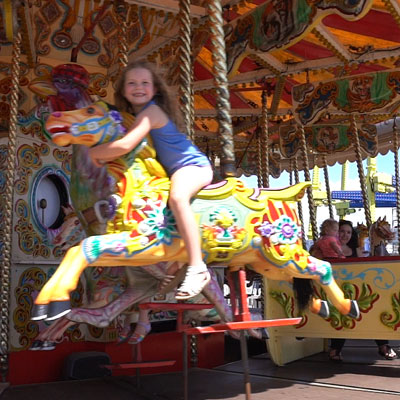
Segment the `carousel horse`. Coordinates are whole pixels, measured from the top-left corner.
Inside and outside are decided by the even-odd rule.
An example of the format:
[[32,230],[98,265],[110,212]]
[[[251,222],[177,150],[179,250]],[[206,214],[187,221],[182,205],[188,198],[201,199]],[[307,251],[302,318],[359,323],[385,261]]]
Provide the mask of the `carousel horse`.
[[370,228],[371,256],[390,256],[386,248],[387,243],[395,238],[395,233],[391,229],[389,222],[386,221],[386,217],[382,218],[379,217],[378,220],[373,223]]
[[[334,306],[343,314],[356,318],[360,315],[356,300],[346,299],[333,277],[330,263],[315,258],[302,248],[300,223],[296,211],[296,203],[304,194],[305,189],[311,183],[302,183],[283,189],[249,189],[237,178],[228,178],[224,181],[205,187],[193,200],[192,207],[197,217],[201,231],[202,245],[206,263],[225,264],[231,272],[247,266],[268,278],[291,281],[295,278],[310,279],[317,281],[322,285]],[[89,266],[128,266],[132,267],[153,264],[161,260],[186,262],[187,256],[184,244],[177,231],[174,218],[167,206],[169,190],[169,179],[157,159],[149,138],[145,138],[135,149],[116,160],[106,163],[105,167],[115,188],[103,217],[108,225],[105,234],[90,236],[68,250],[60,265],[36,298],[31,317],[35,320],[59,318],[71,311],[69,293],[76,288],[81,273]],[[52,113],[47,120],[46,128],[55,144],[65,146],[72,144],[90,146],[114,140],[124,135],[121,113],[110,111],[105,103],[99,102],[78,110]],[[310,304],[311,311],[327,315],[327,304],[315,297]]]
[[361,250],[362,251],[364,256],[366,256],[370,255],[370,245],[369,240],[370,242],[368,227],[364,224],[357,223],[355,230],[357,232],[358,236],[358,246]]
[[[53,350],[62,339],[65,331],[72,326],[78,323],[85,323],[101,328],[107,327],[120,315],[142,300],[158,294],[160,283],[173,274],[168,267],[173,267],[172,263],[161,262],[154,265],[138,268],[126,268],[126,289],[117,297],[113,291],[113,282],[108,286],[103,283],[100,289],[93,288],[96,292],[86,306],[74,308],[68,314],[42,330],[32,343],[30,350]],[[215,309],[189,310],[185,311],[183,323],[194,321],[198,323],[205,321],[220,322],[228,322],[233,321],[232,311],[226,301],[215,273],[211,271],[211,282],[203,292],[191,300],[192,303],[200,304],[210,302],[215,305]],[[86,235],[77,214],[71,206],[62,207],[65,215],[63,224],[59,228],[48,230],[49,239],[52,244],[60,246],[65,250],[83,239]],[[264,338],[262,330],[251,329],[246,332],[251,336],[258,339]],[[176,288],[180,280],[179,277],[172,286],[162,289],[161,294]],[[261,319],[261,315],[252,312],[251,319]],[[227,331],[232,336],[237,339],[236,331]],[[130,326],[130,318],[125,318],[124,324]],[[86,180],[86,184],[92,186],[91,181]],[[72,156],[80,156],[79,153]],[[106,269],[102,272],[107,274]]]

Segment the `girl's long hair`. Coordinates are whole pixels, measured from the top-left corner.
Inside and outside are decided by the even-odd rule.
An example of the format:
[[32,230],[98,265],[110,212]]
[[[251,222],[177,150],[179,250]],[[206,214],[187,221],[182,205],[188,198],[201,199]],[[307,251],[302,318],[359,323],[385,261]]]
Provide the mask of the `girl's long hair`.
[[143,59],[140,59],[128,64],[123,71],[116,84],[115,101],[115,105],[120,111],[124,111],[132,113],[133,111],[131,104],[124,96],[124,87],[127,73],[132,69],[141,68],[148,70],[152,76],[155,93],[153,99],[157,105],[161,108],[174,123],[178,126],[180,125],[181,121],[177,106],[176,97],[171,94],[170,89],[166,84],[166,80],[161,72],[157,68],[155,65]]

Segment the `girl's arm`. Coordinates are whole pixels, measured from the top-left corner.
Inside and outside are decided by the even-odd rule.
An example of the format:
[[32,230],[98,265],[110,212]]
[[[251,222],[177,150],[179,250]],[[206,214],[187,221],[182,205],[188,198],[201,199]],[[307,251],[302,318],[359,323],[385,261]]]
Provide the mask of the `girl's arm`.
[[138,115],[136,120],[129,132],[122,138],[115,141],[98,145],[89,149],[89,155],[95,165],[102,166],[105,162],[113,160],[133,150],[154,127],[159,127],[160,121],[162,121],[164,116],[162,112],[158,106],[150,106]]

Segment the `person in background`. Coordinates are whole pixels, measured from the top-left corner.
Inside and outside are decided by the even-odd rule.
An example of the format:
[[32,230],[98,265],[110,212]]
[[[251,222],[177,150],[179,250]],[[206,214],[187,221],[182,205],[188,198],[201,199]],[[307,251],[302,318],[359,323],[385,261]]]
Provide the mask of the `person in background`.
[[345,256],[338,238],[339,225],[337,221],[333,219],[327,219],[321,224],[320,233],[320,238],[318,239],[313,247],[314,254],[318,252],[322,259],[339,258],[344,258]]
[[[363,257],[363,250],[358,247],[358,235],[351,222],[346,220],[340,220],[339,225],[339,241],[341,245],[342,252],[345,257]],[[336,362],[342,362],[342,357],[341,352],[346,340],[347,339],[335,338],[330,340],[329,360]],[[378,354],[389,360],[397,359],[397,354],[389,344],[388,340],[375,340],[378,347]]]

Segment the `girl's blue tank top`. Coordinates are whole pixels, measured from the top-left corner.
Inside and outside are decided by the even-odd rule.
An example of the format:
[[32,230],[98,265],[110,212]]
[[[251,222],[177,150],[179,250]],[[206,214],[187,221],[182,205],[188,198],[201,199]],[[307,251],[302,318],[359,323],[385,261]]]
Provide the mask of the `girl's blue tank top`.
[[[180,132],[174,123],[168,119],[168,123],[164,126],[160,128],[151,130],[150,134],[157,154],[157,158],[166,170],[170,177],[174,172],[183,167],[191,165],[196,166],[209,166],[210,163],[206,155],[199,150],[184,133]],[[142,110],[153,104],[157,104],[153,101],[150,101]]]

